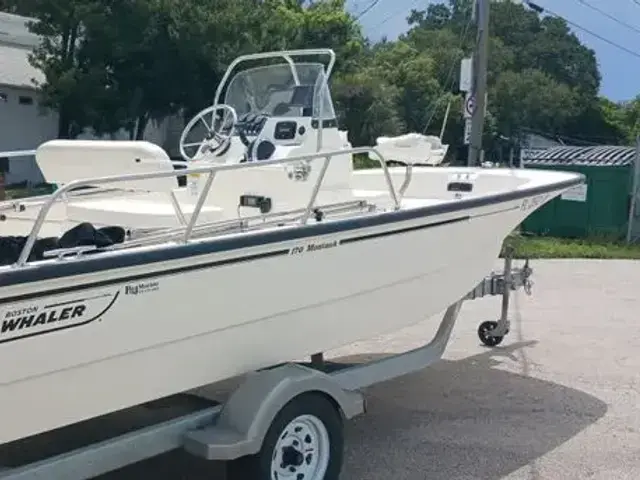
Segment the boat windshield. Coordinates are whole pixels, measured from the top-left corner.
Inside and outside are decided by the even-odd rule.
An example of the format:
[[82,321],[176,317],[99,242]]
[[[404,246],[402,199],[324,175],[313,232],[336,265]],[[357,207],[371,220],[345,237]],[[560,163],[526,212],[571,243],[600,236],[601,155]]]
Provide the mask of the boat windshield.
[[335,118],[335,113],[326,79],[324,65],[320,63],[294,63],[297,76],[297,83],[291,65],[287,63],[279,64],[262,66],[245,70],[236,74],[230,82],[226,92],[224,103],[234,108],[239,116],[246,114],[266,114],[276,117],[311,117],[324,120]]

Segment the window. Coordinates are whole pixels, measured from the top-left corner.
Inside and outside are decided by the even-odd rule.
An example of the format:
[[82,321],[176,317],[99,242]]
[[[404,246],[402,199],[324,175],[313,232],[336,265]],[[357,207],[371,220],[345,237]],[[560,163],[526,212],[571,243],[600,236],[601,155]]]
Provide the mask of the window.
[[19,99],[19,104],[22,105],[32,105],[33,103],[33,98],[28,96],[20,96]]
[[2,92],[0,92],[0,102],[4,102],[6,103],[8,101],[8,97],[6,93]]

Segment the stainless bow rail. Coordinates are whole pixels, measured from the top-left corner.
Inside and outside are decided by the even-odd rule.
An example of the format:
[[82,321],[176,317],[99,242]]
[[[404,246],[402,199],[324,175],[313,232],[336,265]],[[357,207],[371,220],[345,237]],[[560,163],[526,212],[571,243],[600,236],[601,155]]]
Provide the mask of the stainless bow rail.
[[[306,208],[255,215],[244,216],[240,218],[207,222],[196,225],[192,231],[192,237],[203,235],[211,235],[223,233],[229,233],[244,232],[276,225],[290,224],[300,219],[305,212]],[[125,244],[115,244],[103,250],[119,250],[137,246],[148,245],[162,241],[168,241],[180,239],[184,234],[184,225],[177,227],[172,227],[139,232],[135,231],[130,232],[130,237]],[[356,212],[371,212],[376,208],[365,200],[350,201],[319,205],[315,206],[322,211],[325,217]]]
[[[63,185],[44,201],[19,257],[13,267],[23,267],[27,262],[40,231],[50,210],[55,202],[65,197],[72,191],[82,187],[91,186],[98,186],[121,182],[183,176],[197,174],[208,174],[204,187],[198,196],[192,213],[182,235],[182,241],[186,243],[190,240],[200,214],[207,199],[217,172],[247,169],[276,165],[284,165],[324,158],[319,174],[306,206],[299,219],[300,224],[305,224],[312,212],[329,164],[335,156],[349,155],[349,162],[352,155],[361,154],[372,154],[377,158],[381,165],[391,200],[396,210],[400,208],[401,198],[410,178],[410,169],[406,169],[406,177],[400,192],[396,191],[388,166],[383,156],[374,147],[357,147],[359,148],[343,149],[320,152],[266,161],[192,167],[177,170],[150,172],[83,179],[76,180]],[[176,214],[180,221],[178,210]]]

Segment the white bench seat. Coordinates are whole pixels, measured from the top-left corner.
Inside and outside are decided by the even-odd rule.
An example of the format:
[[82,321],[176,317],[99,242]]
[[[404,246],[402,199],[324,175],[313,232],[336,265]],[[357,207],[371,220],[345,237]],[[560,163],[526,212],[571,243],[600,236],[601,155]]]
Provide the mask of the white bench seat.
[[[174,168],[171,160],[163,149],[157,145],[144,141],[94,140],[51,140],[40,145],[36,151],[36,162],[47,182],[61,185],[77,180],[154,172],[173,172]],[[177,179],[174,175],[161,178],[121,181],[104,186],[115,188],[169,193],[178,187]]]

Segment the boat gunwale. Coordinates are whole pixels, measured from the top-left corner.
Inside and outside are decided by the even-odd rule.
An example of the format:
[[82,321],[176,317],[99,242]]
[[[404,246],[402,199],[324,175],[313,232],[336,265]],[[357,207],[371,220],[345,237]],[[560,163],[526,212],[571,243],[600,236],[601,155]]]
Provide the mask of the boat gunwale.
[[[353,218],[340,219],[266,231],[256,231],[224,237],[218,236],[180,244],[154,245],[152,249],[146,246],[119,250],[117,255],[93,254],[82,257],[74,257],[71,262],[64,260],[44,263],[39,265],[31,262],[19,267],[12,266],[0,267],[0,288],[4,288],[41,281],[141,266],[213,254],[230,252],[242,249],[263,246],[339,233],[353,232],[359,230],[454,213],[528,198],[570,188],[584,182],[584,175],[567,173],[568,178],[540,185],[522,186],[513,190],[472,197],[462,198],[454,201],[364,215]],[[273,250],[261,253],[253,252],[235,259],[237,261],[259,257],[270,256]],[[288,253],[289,248],[279,248],[275,251]],[[443,222],[434,222],[423,227],[437,226]],[[162,270],[149,275],[156,276],[164,275]],[[0,298],[0,304],[7,303],[8,298]],[[117,277],[113,283],[126,281]],[[473,219],[473,216],[465,215],[464,219]]]

